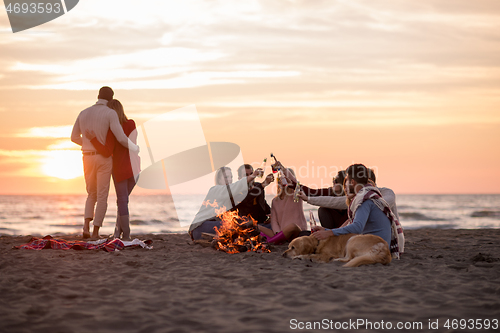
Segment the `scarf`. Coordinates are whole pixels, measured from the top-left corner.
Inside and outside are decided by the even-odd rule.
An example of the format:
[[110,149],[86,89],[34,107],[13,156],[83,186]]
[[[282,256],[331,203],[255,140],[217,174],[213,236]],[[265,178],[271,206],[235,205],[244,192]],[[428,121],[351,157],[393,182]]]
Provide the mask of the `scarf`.
[[347,224],[352,224],[357,210],[365,201],[370,200],[387,216],[391,223],[391,242],[389,245],[390,251],[393,257],[399,259],[400,257],[400,253],[404,253],[404,238],[403,229],[400,223],[392,212],[387,202],[383,198],[378,188],[368,184],[359,191],[348,208],[348,218]]

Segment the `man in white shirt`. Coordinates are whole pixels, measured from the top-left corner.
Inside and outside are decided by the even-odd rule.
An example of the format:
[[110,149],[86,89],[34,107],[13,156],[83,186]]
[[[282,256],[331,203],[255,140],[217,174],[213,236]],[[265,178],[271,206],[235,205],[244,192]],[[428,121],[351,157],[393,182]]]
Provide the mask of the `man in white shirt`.
[[113,99],[114,91],[109,87],[102,87],[99,91],[98,100],[96,104],[80,112],[74,125],[71,136],[71,140],[82,147],[84,172],[86,188],[88,195],[85,206],[84,224],[83,231],[83,238],[90,238],[90,221],[93,221],[94,228],[93,229],[92,238],[99,239],[99,229],[102,225],[107,209],[107,201],[112,170],[112,157],[105,157],[99,154],[90,141],[82,134],[87,130],[92,130],[101,144],[105,145],[108,131],[110,128],[118,142],[132,151],[138,152],[140,148],[127,138],[119,122],[118,117],[115,111],[107,107],[107,103]]

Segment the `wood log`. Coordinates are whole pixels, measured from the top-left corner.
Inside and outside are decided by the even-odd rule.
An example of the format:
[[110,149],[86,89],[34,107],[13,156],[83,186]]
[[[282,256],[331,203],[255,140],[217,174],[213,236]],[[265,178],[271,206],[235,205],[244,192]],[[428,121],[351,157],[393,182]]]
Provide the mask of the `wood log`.
[[192,243],[200,245],[203,247],[213,247],[212,241],[211,240],[207,240],[201,239],[200,240],[196,240]]
[[210,240],[213,240],[216,236],[216,234],[202,232],[201,234],[202,238],[203,239],[212,241]]

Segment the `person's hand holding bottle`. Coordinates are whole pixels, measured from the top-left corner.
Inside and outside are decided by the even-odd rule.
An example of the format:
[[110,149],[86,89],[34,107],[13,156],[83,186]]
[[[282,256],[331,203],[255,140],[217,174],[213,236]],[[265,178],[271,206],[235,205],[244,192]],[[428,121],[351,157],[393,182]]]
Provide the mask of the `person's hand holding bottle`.
[[274,180],[274,175],[271,173],[272,174],[268,174],[265,179],[263,183],[262,184],[263,187],[265,187],[272,183]]
[[255,170],[254,171],[251,175],[250,175],[245,178],[247,178],[247,182],[250,184],[256,177],[263,173],[263,170],[259,168]]

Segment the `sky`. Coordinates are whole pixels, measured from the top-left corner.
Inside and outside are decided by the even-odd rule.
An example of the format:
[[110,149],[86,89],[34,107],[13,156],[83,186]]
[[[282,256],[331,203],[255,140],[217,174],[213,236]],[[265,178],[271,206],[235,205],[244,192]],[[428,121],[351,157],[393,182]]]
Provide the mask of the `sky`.
[[[311,187],[328,187],[337,171],[355,163],[362,163],[376,170],[379,185],[392,188],[397,194],[468,193],[500,193],[500,0],[375,1],[356,0],[169,1],[81,0],[73,10],[54,20],[29,30],[12,33],[5,9],[0,7],[0,194],[85,194],[80,147],[70,141],[71,129],[80,111],[94,104],[100,87],[109,84],[124,106],[126,114],[139,125],[161,114],[195,104],[207,142],[231,142],[239,145],[244,161],[257,167],[272,151],[284,165],[296,169],[300,182]],[[156,193],[151,190],[137,189],[135,193]]]

